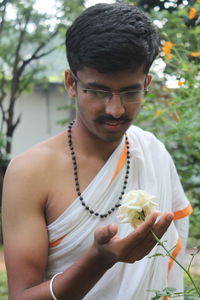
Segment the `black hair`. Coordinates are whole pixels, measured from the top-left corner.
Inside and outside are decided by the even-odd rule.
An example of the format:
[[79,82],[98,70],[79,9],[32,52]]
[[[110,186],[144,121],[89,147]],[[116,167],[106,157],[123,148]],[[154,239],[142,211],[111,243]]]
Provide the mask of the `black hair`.
[[123,3],[116,3],[114,4],[98,4],[88,8],[79,16],[69,28],[66,34],[66,45],[67,57],[70,68],[75,73],[85,67],[89,67],[94,69],[101,73],[109,73],[136,69],[143,65],[144,73],[148,73],[150,67],[159,52],[159,36],[154,26],[149,18],[138,7]]

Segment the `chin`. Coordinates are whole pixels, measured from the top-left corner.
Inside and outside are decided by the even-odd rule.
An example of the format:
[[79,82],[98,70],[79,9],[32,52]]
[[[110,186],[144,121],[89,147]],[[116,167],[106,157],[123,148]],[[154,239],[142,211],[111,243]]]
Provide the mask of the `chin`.
[[113,134],[98,135],[97,137],[103,141],[107,143],[120,142],[121,142],[122,139],[124,135],[124,131],[123,133]]

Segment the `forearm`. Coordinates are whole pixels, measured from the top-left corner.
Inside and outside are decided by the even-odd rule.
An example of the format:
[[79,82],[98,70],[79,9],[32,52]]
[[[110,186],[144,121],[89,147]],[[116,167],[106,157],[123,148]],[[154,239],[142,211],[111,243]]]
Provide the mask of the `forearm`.
[[[93,246],[76,262],[68,269],[56,278],[53,283],[53,289],[57,299],[62,300],[70,299],[77,300],[82,299],[92,288],[109,268],[113,265],[112,263],[106,264],[98,255],[94,246]],[[50,285],[50,281],[47,281],[33,287],[27,289],[22,292],[18,297],[14,296],[9,300],[28,300],[52,300],[49,287]]]
[[[113,264],[105,264],[105,260],[101,259],[97,254],[95,247],[93,247],[69,269],[69,272],[65,272],[66,278],[60,276],[56,282],[55,287],[55,293],[59,295],[59,299],[66,300],[66,295],[69,295],[69,299],[77,300],[83,298],[92,288],[104,274]],[[67,282],[67,294],[66,293],[65,282]]]

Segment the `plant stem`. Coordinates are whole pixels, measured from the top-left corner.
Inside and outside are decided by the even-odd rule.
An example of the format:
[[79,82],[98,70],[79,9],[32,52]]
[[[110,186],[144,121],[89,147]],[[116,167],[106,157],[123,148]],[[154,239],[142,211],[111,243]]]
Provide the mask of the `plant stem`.
[[192,260],[191,258],[187,271],[188,269],[188,273],[189,272],[191,265],[195,255],[196,255],[200,252],[199,251],[198,249],[195,254],[192,255]]
[[200,298],[200,291],[196,285],[189,271],[181,265],[177,259],[172,255],[171,254],[165,246],[159,239],[153,231],[151,229],[151,232],[153,236],[160,246],[163,247],[163,248],[166,252],[169,257],[171,258],[180,266],[190,279],[196,291]]

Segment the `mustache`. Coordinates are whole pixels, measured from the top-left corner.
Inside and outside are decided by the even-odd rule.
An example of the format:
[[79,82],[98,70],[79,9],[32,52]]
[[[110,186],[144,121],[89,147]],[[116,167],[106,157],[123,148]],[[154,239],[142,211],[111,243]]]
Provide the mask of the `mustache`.
[[125,115],[118,118],[114,118],[113,116],[109,115],[103,115],[98,117],[94,120],[97,122],[104,122],[109,121],[107,122],[112,121],[110,122],[114,121],[112,122],[119,121],[126,122],[130,122],[133,120],[131,119],[127,116]]

